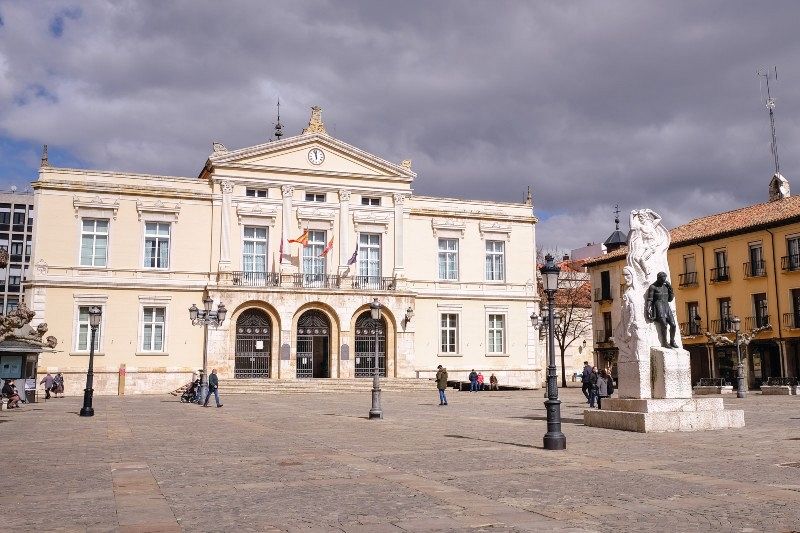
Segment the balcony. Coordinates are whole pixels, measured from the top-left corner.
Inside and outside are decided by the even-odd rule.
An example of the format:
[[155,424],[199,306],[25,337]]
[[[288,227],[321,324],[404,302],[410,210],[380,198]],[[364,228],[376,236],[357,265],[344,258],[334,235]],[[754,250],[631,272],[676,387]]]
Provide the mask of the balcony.
[[725,317],[720,319],[714,320],[711,321],[711,332],[717,334],[732,333],[732,326],[731,317]]
[[366,290],[375,291],[389,291],[396,290],[397,286],[395,278],[391,277],[363,276],[345,277],[336,275],[318,274],[282,274],[274,272],[256,272],[235,271],[226,273],[220,273],[220,280],[229,279],[234,286],[243,286],[281,288],[342,289]]
[[794,254],[790,255],[781,257],[781,267],[783,271],[791,272],[796,271],[800,271],[800,254]]
[[772,327],[770,321],[770,315],[757,315],[753,316],[745,317],[744,326],[744,331],[748,332],[760,328],[771,329]]
[[680,323],[680,331],[682,336],[688,337],[702,335],[704,332],[701,320],[694,320],[696,321],[686,322]]
[[681,274],[680,275],[679,282],[679,286],[682,287],[695,286],[698,284],[697,279],[697,272],[686,272]]
[[594,301],[597,302],[613,301],[613,298],[611,294],[610,287],[603,290],[602,286],[594,289]]
[[729,266],[723,266],[719,267],[711,268],[711,282],[725,282],[730,281],[729,270]]
[[609,330],[596,330],[595,333],[595,343],[611,343],[611,338],[612,332]]
[[800,309],[796,312],[792,313],[784,313],[782,323],[784,328],[791,329],[796,329],[800,328]]
[[743,264],[744,276],[745,278],[764,277],[766,276],[766,263],[763,259],[759,261],[751,262],[746,262]]

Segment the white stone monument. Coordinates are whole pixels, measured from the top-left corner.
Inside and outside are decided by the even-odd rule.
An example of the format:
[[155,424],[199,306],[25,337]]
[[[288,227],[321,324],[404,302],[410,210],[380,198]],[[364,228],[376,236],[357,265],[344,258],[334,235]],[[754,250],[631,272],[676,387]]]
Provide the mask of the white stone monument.
[[627,263],[623,270],[626,288],[621,300],[621,321],[616,327],[614,339],[619,351],[618,364],[619,398],[607,398],[602,401],[602,410],[587,409],[584,414],[584,424],[588,426],[643,432],[686,431],[744,427],[743,410],[725,410],[722,398],[692,399],[689,352],[682,348],[680,333],[675,326],[675,304],[671,287],[667,254],[670,241],[669,234],[658,214],[648,209],[631,211]]

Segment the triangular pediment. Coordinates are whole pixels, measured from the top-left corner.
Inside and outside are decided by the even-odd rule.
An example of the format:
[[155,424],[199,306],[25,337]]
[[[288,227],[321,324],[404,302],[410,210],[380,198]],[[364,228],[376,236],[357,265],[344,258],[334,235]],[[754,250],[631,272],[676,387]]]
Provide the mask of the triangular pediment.
[[368,178],[388,179],[412,182],[416,174],[407,167],[392,163],[325,134],[311,133],[296,136],[251,147],[234,150],[227,150],[221,145],[215,145],[215,151],[209,158],[209,163],[217,168],[261,169],[275,171],[303,172],[341,176],[358,176]]

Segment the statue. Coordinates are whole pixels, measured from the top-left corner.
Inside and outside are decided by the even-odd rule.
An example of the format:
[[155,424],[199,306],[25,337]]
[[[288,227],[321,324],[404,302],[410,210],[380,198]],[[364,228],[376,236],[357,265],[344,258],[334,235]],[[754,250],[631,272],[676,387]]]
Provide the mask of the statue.
[[616,327],[616,331],[623,333],[615,340],[619,350],[625,353],[630,359],[630,354],[635,353],[635,348],[639,340],[639,325],[642,321],[637,319],[637,311],[638,313],[635,291],[633,284],[634,276],[634,269],[630,266],[623,267],[623,277],[626,288],[622,296],[622,307],[620,324]]
[[[656,323],[662,347],[679,348],[675,341],[676,325],[673,313],[670,307],[669,303],[674,300],[674,293],[670,284],[667,280],[667,274],[664,272],[658,272],[656,281],[649,286],[646,299],[647,305],[647,319]],[[669,325],[669,343],[666,339],[667,325]]]
[[49,336],[43,341],[43,336],[48,330],[47,323],[40,323],[35,329],[29,324],[35,315],[23,302],[15,310],[11,311],[4,316],[0,316],[0,342],[7,340],[17,340],[37,347],[41,347],[53,349],[57,346],[57,340],[54,336]]

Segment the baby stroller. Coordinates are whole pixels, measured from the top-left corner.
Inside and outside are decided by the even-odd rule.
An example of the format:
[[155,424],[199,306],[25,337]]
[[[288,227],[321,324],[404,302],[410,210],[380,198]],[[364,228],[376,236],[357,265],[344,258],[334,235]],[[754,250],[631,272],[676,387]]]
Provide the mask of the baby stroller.
[[183,403],[197,403],[197,396],[199,392],[200,380],[199,378],[194,380],[187,390],[181,395],[180,401]]

